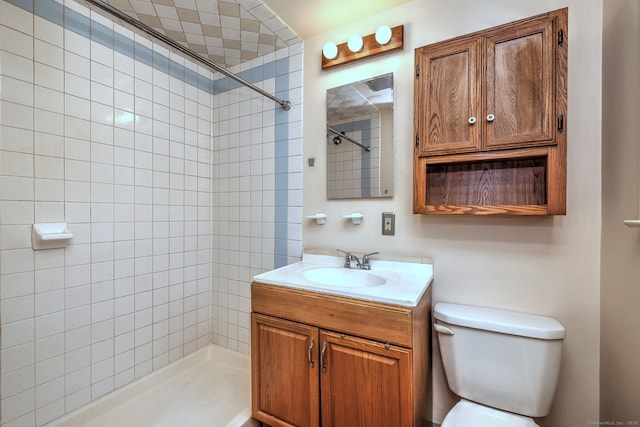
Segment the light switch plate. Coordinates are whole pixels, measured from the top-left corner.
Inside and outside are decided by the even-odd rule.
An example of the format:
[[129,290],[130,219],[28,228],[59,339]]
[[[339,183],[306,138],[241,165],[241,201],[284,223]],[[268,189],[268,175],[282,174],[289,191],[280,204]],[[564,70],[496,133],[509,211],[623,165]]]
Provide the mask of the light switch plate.
[[395,214],[388,212],[382,212],[382,235],[393,236],[395,235]]

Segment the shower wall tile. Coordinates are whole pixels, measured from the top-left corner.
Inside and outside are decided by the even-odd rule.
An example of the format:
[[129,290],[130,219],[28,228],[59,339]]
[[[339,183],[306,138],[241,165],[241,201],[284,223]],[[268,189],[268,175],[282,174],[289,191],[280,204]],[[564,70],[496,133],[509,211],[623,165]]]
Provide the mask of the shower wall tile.
[[[0,296],[3,426],[42,425],[213,341],[242,352],[249,353],[250,282],[253,275],[298,260],[301,254],[301,94],[302,44],[245,63],[233,70],[249,81],[292,102],[293,108],[286,113],[276,104],[224,77],[216,76],[179,55],[100,16],[76,1],[11,0],[0,2],[0,58],[2,62],[0,114],[0,255]],[[29,231],[34,221],[66,221],[74,233],[73,243],[65,249],[32,252]]]
[[295,76],[302,71],[301,45],[291,47],[246,63],[232,70],[258,86],[281,97],[292,101],[293,107],[287,113],[277,104],[244,87],[239,87],[225,78],[214,81],[219,92],[213,97],[214,137],[213,160],[214,176],[212,194],[213,204],[211,225],[213,229],[212,336],[214,342],[248,354],[250,347],[250,284],[254,275],[299,260],[301,255],[302,152],[301,147],[301,80]]
[[[0,346],[3,426],[35,426],[44,424],[203,346],[210,342],[211,214],[211,92],[193,86],[183,80],[190,70],[194,82],[211,80],[211,73],[90,11],[77,2],[58,3],[52,0],[37,1],[35,15],[24,9],[26,2],[0,2],[0,99],[0,317],[3,332]],[[68,248],[34,252],[29,238],[33,221],[67,222],[75,237]],[[153,67],[153,61],[162,62],[164,54],[166,66]]]

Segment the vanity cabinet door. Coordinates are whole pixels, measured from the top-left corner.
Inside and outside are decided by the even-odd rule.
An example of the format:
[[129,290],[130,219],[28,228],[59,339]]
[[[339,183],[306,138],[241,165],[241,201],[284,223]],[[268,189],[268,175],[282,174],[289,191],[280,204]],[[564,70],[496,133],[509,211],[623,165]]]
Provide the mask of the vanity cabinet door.
[[[484,88],[485,93],[484,118],[486,125],[482,144],[484,149],[498,149],[537,146],[555,144],[557,131],[556,102],[557,51],[565,48],[559,46],[558,23],[558,15],[552,14],[521,24],[509,26],[489,32],[484,36],[486,69]],[[561,74],[559,78],[567,78]]]
[[347,336],[333,332],[321,331],[320,336],[321,347],[320,368],[322,404],[322,427],[348,427],[361,426],[374,427],[407,426],[413,425],[413,417],[411,360],[412,354],[410,349],[394,346],[388,346],[379,342]]
[[415,50],[416,72],[414,114],[414,119],[416,134],[416,146],[420,155],[435,155],[476,151],[481,149],[481,81],[481,38],[462,39],[438,43],[420,48]]
[[263,315],[252,313],[252,402],[254,418],[273,427],[319,427],[319,387],[317,351],[318,335],[318,328],[311,326]]

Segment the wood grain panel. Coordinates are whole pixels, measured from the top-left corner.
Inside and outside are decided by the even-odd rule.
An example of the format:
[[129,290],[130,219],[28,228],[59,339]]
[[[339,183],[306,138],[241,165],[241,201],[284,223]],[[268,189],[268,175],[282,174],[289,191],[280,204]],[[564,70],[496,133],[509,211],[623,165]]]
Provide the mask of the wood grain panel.
[[414,125],[419,143],[420,155],[442,154],[465,151],[480,150],[480,135],[481,127],[479,123],[469,124],[470,117],[478,118],[482,114],[480,110],[480,76],[481,70],[480,51],[481,43],[479,39],[463,38],[454,42],[433,44],[415,51],[416,69]]
[[320,338],[322,344],[327,343],[324,360],[326,369],[322,369],[321,377],[322,403],[322,427],[344,427],[363,426],[372,427],[411,426],[413,421],[412,387],[407,387],[411,382],[411,350],[403,348],[387,346],[383,344],[348,336],[342,336],[335,333],[322,331]]
[[479,205],[486,206],[509,205],[546,205],[546,159],[525,159],[523,160],[509,160],[429,166],[427,170],[427,205]]
[[484,109],[486,114],[494,114],[495,119],[487,123],[483,137],[483,147],[493,149],[536,145],[555,144],[555,61],[556,39],[554,31],[554,20],[545,15],[515,27],[507,25],[503,28],[488,31],[485,35],[485,105]]
[[412,312],[410,308],[347,298],[277,286],[267,285],[254,282],[251,287],[252,297],[252,311],[304,323],[318,327],[360,336],[410,348],[412,340]]
[[312,368],[309,363],[309,348],[312,341],[317,344],[319,339],[318,329],[311,326],[299,324],[252,313],[252,395],[253,417],[276,427],[302,426],[319,427],[319,384],[317,363]]

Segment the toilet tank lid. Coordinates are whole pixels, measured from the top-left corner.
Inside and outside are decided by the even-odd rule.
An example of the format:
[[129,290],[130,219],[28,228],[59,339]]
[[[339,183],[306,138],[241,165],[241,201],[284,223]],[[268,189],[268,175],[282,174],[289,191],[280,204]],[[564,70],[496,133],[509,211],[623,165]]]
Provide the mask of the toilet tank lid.
[[437,303],[434,308],[434,315],[435,319],[454,325],[508,334],[548,340],[561,339],[565,337],[565,328],[556,320],[549,317],[519,312],[483,307],[446,303]]

